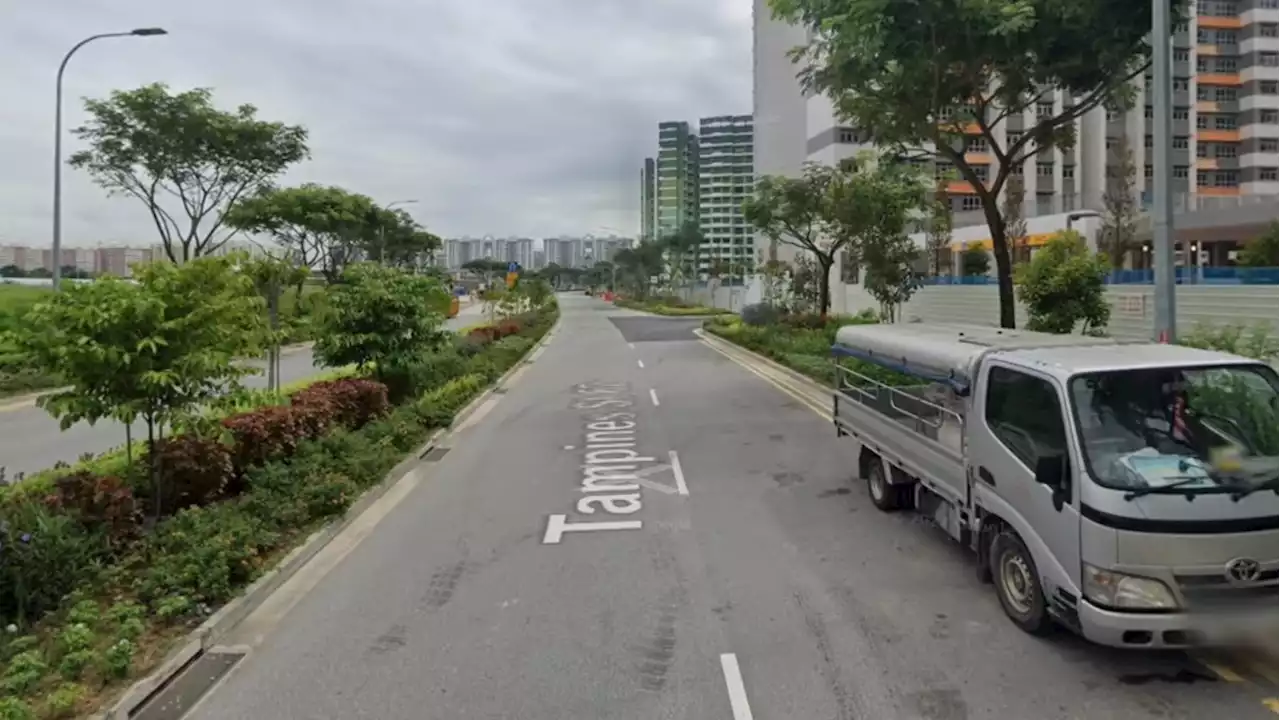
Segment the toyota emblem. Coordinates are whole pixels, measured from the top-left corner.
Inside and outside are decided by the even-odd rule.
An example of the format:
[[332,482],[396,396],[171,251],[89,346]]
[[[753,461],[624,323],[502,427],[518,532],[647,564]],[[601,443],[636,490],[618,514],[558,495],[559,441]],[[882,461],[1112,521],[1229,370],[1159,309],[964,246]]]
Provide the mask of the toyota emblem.
[[1227,562],[1225,569],[1225,576],[1232,585],[1249,585],[1257,582],[1262,574],[1261,564],[1256,560],[1249,558],[1238,558]]

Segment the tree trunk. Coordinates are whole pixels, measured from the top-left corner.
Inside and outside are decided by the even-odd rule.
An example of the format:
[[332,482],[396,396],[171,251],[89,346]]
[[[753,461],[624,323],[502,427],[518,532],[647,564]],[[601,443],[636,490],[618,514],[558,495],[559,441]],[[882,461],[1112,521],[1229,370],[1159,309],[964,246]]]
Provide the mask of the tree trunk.
[[827,317],[831,302],[830,291],[830,271],[834,263],[834,254],[830,257],[822,255],[817,255],[817,259],[820,270],[819,283],[819,290],[820,292],[819,303],[820,316],[825,319]]
[[146,418],[148,441],[148,471],[152,488],[152,519],[158,521],[161,515],[162,499],[162,490],[160,486],[157,450],[157,442],[155,428],[155,418],[149,414]]
[[983,209],[991,236],[997,271],[1000,328],[1016,329],[1016,302],[1012,274],[1012,266],[1006,234],[1006,225],[993,196],[987,202],[984,198]]

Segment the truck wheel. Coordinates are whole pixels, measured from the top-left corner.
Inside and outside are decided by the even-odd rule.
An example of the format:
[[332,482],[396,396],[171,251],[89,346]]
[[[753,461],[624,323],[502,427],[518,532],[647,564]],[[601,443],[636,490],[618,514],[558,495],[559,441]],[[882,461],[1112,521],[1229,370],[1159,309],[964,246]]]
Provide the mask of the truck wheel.
[[1030,553],[1016,533],[1006,529],[999,533],[992,543],[990,565],[998,597],[1006,614],[1018,627],[1032,635],[1045,635],[1053,630],[1053,622],[1048,613],[1037,570]]
[[886,512],[892,512],[900,509],[901,494],[898,488],[889,483],[884,470],[884,462],[878,457],[873,457],[868,464],[867,473],[867,481],[869,493],[874,505],[879,509]]

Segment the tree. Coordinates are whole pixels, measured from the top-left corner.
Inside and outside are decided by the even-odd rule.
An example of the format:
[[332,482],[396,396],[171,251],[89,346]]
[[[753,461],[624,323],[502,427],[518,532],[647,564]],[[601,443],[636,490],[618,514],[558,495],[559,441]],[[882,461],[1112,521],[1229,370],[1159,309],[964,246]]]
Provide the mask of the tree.
[[961,273],[963,277],[984,276],[989,275],[990,265],[990,255],[980,243],[969,243],[961,254]]
[[952,252],[951,248],[953,221],[951,203],[946,191],[945,181],[936,181],[932,204],[929,209],[928,224],[926,231],[926,245],[930,263],[930,272],[933,276],[952,275]]
[[344,270],[340,282],[329,289],[328,311],[322,316],[317,340],[314,347],[315,356],[327,367],[354,365],[384,381],[392,374],[406,369],[445,340],[447,334],[442,329],[450,301],[449,292],[437,281],[426,276],[411,275],[399,269],[368,262],[351,264]]
[[641,299],[649,295],[652,279],[662,273],[663,265],[664,247],[660,242],[645,240],[632,247],[619,250],[613,258],[618,270],[618,279],[620,284],[627,288],[628,292]]
[[146,423],[153,512],[157,517],[164,511],[165,489],[160,486],[156,448],[168,426],[238,386],[239,378],[253,371],[235,363],[238,358],[258,354],[266,337],[261,301],[249,276],[236,270],[243,256],[201,258],[184,265],[150,263],[136,267],[136,283],[111,277],[72,286],[32,307],[13,339],[26,364],[57,374],[68,387],[41,397],[38,403],[59,421],[64,430],[77,422],[112,418],[129,426],[138,418]]
[[21,278],[26,276],[26,272],[18,266],[13,264],[11,264],[0,267],[0,277],[15,278]]
[[881,318],[887,322],[896,322],[898,308],[907,302],[920,286],[920,280],[914,266],[921,256],[920,250],[906,235],[895,235],[864,246],[862,250],[862,262],[865,269],[864,288],[879,302]]
[[769,239],[771,243],[782,243],[811,254],[818,266],[818,311],[825,315],[830,305],[829,275],[836,253],[849,241],[848,237],[833,239],[824,235],[827,214],[828,188],[832,181],[835,169],[815,163],[806,163],[800,177],[764,176],[758,180],[754,196],[744,202],[743,217]]
[[[226,215],[226,225],[239,231],[270,234],[299,266],[309,269],[318,265],[329,282],[335,282],[348,262],[354,259],[357,250],[353,239],[374,209],[372,201],[367,197],[336,187],[305,184],[297,187],[283,188],[266,187],[235,204]],[[301,283],[296,290],[301,297]]]
[[286,289],[292,287],[301,288],[309,274],[308,269],[294,264],[286,259],[269,256],[247,260],[241,264],[240,270],[251,278],[258,293],[265,302],[269,327],[267,367],[268,391],[278,391],[280,387],[280,350],[282,330],[280,323],[280,299]]
[[1277,223],[1273,222],[1267,232],[1249,241],[1238,256],[1240,265],[1248,267],[1277,267],[1280,263],[1280,248],[1277,240],[1278,234]]
[[1031,250],[1028,244],[1027,227],[1024,212],[1025,191],[1022,175],[1013,175],[1008,179],[1001,211],[1004,217],[1006,229],[1006,237],[1010,247],[1012,263],[1015,267],[1030,260]]
[[71,156],[70,165],[87,170],[97,183],[111,193],[134,197],[147,207],[169,260],[179,263],[216,252],[235,234],[224,232],[225,213],[238,201],[260,189],[288,167],[308,157],[307,132],[303,127],[258,120],[256,107],[246,104],[229,113],[213,107],[211,90],[200,88],[172,95],[165,85],[157,83],[129,91],[115,91],[105,100],[86,99],[85,106],[90,119],[72,132],[90,147]]
[[1111,268],[1104,253],[1091,253],[1083,236],[1073,231],[1061,231],[1050,238],[1031,261],[1018,270],[1017,282],[1020,298],[1027,308],[1029,330],[1064,334],[1074,332],[1077,326],[1087,335],[1104,331],[1110,316],[1110,307],[1105,298],[1105,280]]
[[[831,97],[837,116],[870,134],[875,142],[905,155],[949,160],[980,200],[992,239],[999,287],[1001,327],[1014,328],[1016,304],[1005,223],[997,200],[1012,170],[1045,147],[1068,148],[1074,143],[1074,121],[1097,106],[1129,107],[1134,93],[1132,82],[1148,64],[1151,3],[1115,3],[1104,0],[1007,0],[887,2],[883,0],[769,0],[775,17],[808,30],[808,43],[792,52],[805,90]],[[978,174],[982,163],[965,158],[968,137],[982,138],[992,159],[985,179]],[[1031,110],[1035,113],[1022,135],[1007,139],[1001,127],[1008,116]],[[1063,104],[1039,102],[1044,89],[1062,90]],[[1173,23],[1181,22],[1183,0],[1170,0]]]
[[699,273],[699,251],[705,239],[696,223],[686,222],[675,232],[665,236],[659,242],[667,253],[669,273],[673,291],[677,283],[684,283],[688,289],[697,281]]
[[1137,229],[1139,210],[1135,195],[1136,165],[1126,136],[1122,134],[1112,150],[1112,156],[1106,167],[1106,183],[1102,200],[1103,212],[1101,236],[1114,268],[1121,269],[1125,266],[1125,256],[1137,246]]

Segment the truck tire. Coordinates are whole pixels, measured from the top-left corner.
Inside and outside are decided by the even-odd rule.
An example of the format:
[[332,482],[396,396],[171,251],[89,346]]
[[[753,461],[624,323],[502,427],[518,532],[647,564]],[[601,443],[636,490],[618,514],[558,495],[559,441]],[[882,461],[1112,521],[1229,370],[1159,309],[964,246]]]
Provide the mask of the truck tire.
[[998,598],[1007,616],[1022,630],[1032,635],[1043,636],[1053,631],[1053,621],[1048,612],[1035,563],[1025,545],[1015,532],[1007,528],[1000,531],[991,544],[990,566]]
[[894,512],[902,507],[902,493],[900,488],[889,483],[884,467],[883,459],[874,456],[867,465],[866,477],[869,494],[874,505],[883,512]]

